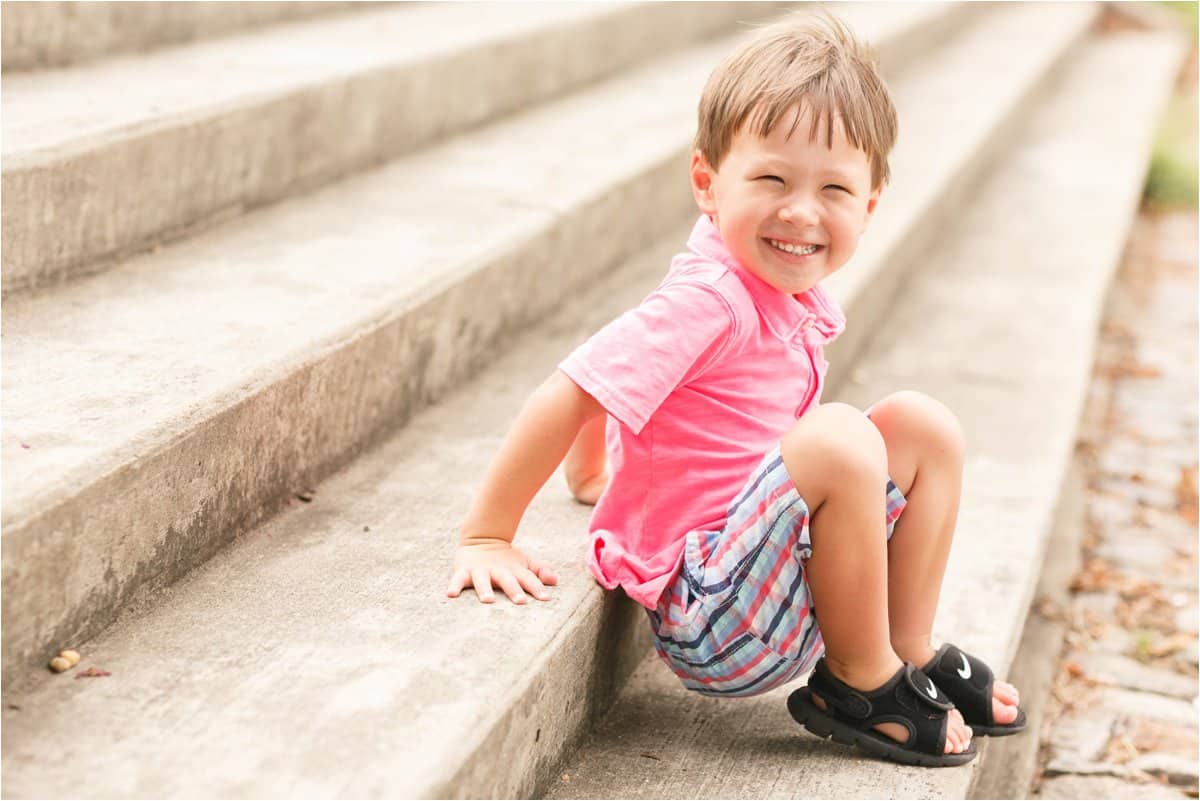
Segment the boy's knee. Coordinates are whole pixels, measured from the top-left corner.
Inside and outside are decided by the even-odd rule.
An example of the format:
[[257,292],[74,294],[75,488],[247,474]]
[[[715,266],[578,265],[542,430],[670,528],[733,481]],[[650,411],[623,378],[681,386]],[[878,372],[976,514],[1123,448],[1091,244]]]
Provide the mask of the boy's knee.
[[821,405],[805,414],[784,436],[781,449],[785,464],[799,487],[800,482],[842,485],[859,481],[882,488],[886,481],[888,464],[886,446],[880,432],[860,410],[847,404],[832,403]]
[[957,416],[941,402],[921,392],[906,390],[888,396],[871,407],[869,411],[870,419],[888,444],[906,441],[919,446],[924,453],[937,452],[961,463],[965,456],[965,435]]

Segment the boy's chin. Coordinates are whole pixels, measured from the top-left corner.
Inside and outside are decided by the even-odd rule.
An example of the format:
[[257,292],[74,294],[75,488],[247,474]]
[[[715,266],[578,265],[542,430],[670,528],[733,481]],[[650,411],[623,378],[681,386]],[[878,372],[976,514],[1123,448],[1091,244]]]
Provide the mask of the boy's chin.
[[798,278],[782,278],[758,272],[756,274],[766,283],[784,294],[797,295],[805,293],[817,284],[825,275],[805,276]]
[[802,294],[815,286],[833,271],[825,259],[802,265],[776,265],[759,261],[750,266],[750,271],[775,289],[786,294],[796,295]]

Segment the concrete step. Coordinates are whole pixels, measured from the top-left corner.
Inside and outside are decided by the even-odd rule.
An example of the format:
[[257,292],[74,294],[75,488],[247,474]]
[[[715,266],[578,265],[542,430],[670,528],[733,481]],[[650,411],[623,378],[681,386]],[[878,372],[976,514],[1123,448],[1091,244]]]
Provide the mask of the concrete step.
[[[506,339],[652,241],[694,208],[685,177],[695,100],[711,67],[732,45],[727,41],[685,52],[570,97],[398,161],[385,169],[251,216],[48,294],[13,298],[4,307],[3,551],[4,683],[43,665],[58,643],[92,636],[112,621],[117,610],[180,576],[321,479],[485,364]],[[943,14],[963,14],[943,6],[846,8],[893,55],[928,46]]]
[[[642,613],[617,594],[603,594],[583,568],[587,509],[571,502],[558,477],[547,485],[526,516],[518,543],[554,563],[563,578],[551,602],[523,608],[442,597],[458,521],[508,425],[529,392],[577,342],[652,289],[686,235],[690,217],[575,300],[482,369],[477,380],[413,417],[406,429],[322,484],[311,505],[295,504],[84,646],[84,664],[109,669],[110,677],[80,680],[29,671],[21,691],[6,690],[3,735],[5,793],[52,796],[84,786],[99,796],[523,796],[551,780],[557,759],[603,707],[648,645]],[[929,181],[948,181],[938,170],[956,127],[946,124],[941,138],[907,137],[894,167]],[[944,95],[923,90],[917,68],[895,82],[906,115],[926,116],[948,108]],[[891,215],[914,199],[900,183],[889,190]],[[953,65],[966,87],[981,85],[968,62]],[[62,734],[82,722],[89,728],[87,740]],[[913,158],[927,159],[927,170],[899,166]],[[944,51],[928,44],[926,56],[939,59]],[[894,233],[898,263],[905,237]],[[1001,19],[988,14],[981,24],[1000,26]],[[987,95],[978,93],[979,108],[992,107]],[[856,300],[838,291],[842,302],[853,308]],[[1044,13],[1041,30],[1056,27]],[[877,267],[859,259],[852,269]]]
[[314,20],[73,68],[3,77],[3,292],[29,288],[103,268],[131,254],[227,218],[379,164],[432,141],[529,106],[772,13],[778,4],[539,4],[436,4],[397,6]]
[[214,37],[253,27],[357,10],[368,10],[382,4],[369,2],[113,2],[35,2],[23,0],[11,0],[0,5],[0,29],[2,33],[2,65],[4,72],[62,67],[121,53],[141,51]]
[[[1087,389],[1102,302],[1138,204],[1153,137],[1184,51],[1174,35],[1124,33],[1093,36],[1071,59],[996,161],[986,180],[947,222],[944,235],[908,284],[837,399],[863,407],[897,389],[919,389],[943,400],[959,414],[968,435],[969,452],[958,531],[944,583],[934,634],[980,655],[1004,676],[1015,653],[1053,527],[1054,514],[1073,454],[1077,424]],[[802,682],[747,701],[724,702],[687,693],[653,654],[636,671],[610,714],[545,791],[548,798],[965,798],[979,765],[935,771],[876,761],[802,732],[786,711],[785,698]],[[982,740],[982,770],[1005,771],[1009,765],[988,762],[988,741]]]

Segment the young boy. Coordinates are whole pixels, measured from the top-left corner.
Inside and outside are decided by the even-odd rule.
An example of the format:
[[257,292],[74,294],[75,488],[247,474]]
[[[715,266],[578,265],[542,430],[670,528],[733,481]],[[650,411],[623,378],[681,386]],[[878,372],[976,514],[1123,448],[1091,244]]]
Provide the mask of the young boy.
[[849,261],[878,204],[896,134],[896,113],[870,52],[838,21],[822,16],[770,26],[715,69],[703,93],[690,177],[701,217],[659,289],[575,350],[527,402],[491,466],[464,522],[448,596],[472,585],[483,603],[494,601],[493,584],[517,603],[547,599],[553,571],[510,545],[526,506],[563,458],[571,492],[594,505],[588,566],[604,588],[620,587],[648,610],[658,653],[688,689],[712,695],[743,696],[765,692],[813,670],[809,685],[789,697],[789,711],[811,731],[890,759],[924,765],[961,765],[976,756],[971,733],[1009,734],[1025,727],[1015,688],[993,679],[988,666],[948,644],[934,651],[931,630],[959,504],[964,446],[957,418],[936,400],[913,392],[893,393],[864,413],[842,403],[821,404],[825,345],[844,329],[842,312],[818,282]]

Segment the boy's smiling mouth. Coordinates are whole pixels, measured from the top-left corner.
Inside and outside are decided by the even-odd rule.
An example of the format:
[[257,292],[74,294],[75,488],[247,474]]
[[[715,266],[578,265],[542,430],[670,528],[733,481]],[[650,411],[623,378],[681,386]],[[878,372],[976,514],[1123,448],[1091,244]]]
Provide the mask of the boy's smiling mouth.
[[824,246],[812,244],[794,244],[779,240],[768,238],[764,240],[773,248],[792,255],[801,256],[811,255],[821,249]]

